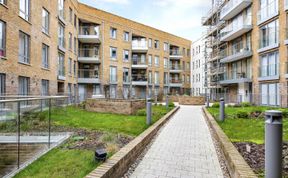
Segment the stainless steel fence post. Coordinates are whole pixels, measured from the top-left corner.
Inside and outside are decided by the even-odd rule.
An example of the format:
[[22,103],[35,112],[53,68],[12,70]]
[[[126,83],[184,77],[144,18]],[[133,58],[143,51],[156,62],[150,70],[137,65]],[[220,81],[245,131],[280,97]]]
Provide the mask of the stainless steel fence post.
[[206,99],[206,107],[209,108],[209,96],[207,94]]
[[21,132],[20,121],[21,116],[20,111],[21,113],[20,108],[21,110],[20,106],[21,104],[19,100],[17,103],[17,133],[18,131],[17,136],[17,146],[18,144],[17,149],[17,166],[19,170],[20,166],[20,130]]
[[220,105],[219,110],[220,108],[219,115],[219,119],[222,123],[225,119],[225,103],[224,98],[220,98]]
[[265,177],[268,178],[278,178],[282,177],[282,137],[283,132],[282,117],[282,112],[280,111],[276,111],[272,110],[270,111],[266,111],[265,114]]
[[166,96],[166,108],[168,111],[169,107],[169,99],[167,94]]
[[51,140],[51,99],[49,99],[49,104],[48,119],[48,146],[49,150],[50,148],[51,142],[50,144]]
[[151,119],[152,113],[152,104],[150,98],[147,98],[146,111],[146,123],[147,125],[151,125],[152,117]]

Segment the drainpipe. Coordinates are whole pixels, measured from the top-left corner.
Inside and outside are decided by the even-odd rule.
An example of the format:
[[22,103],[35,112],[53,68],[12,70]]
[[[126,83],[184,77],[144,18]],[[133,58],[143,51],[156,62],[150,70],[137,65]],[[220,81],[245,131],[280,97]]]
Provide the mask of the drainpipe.
[[104,44],[105,37],[104,33],[105,29],[104,24],[105,26],[104,21],[102,21],[102,32],[100,33],[102,37],[101,46],[102,44],[102,79],[100,83],[102,86],[100,86],[101,91],[102,95],[104,90],[103,86],[104,88],[104,82],[103,84],[104,80],[104,60],[105,56],[104,47],[105,42]]

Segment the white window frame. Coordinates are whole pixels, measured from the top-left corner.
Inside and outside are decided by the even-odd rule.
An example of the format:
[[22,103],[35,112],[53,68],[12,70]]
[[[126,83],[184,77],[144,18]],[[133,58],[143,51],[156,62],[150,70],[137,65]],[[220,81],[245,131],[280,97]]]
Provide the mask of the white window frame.
[[0,58],[3,57],[7,56],[6,55],[6,23],[0,20]]
[[[21,31],[19,33],[19,62],[21,63],[30,64],[30,36],[27,34]],[[23,52],[22,50],[23,48]]]
[[43,43],[42,46],[42,67],[46,69],[49,69],[49,46]]
[[115,66],[110,66],[110,74],[109,72],[110,79],[110,83],[117,83],[117,67]]
[[27,21],[31,20],[30,19],[30,0],[19,0],[19,16],[26,20]]
[[42,8],[42,32],[47,33],[45,34],[49,34],[50,22],[50,15],[49,11],[44,8]]
[[130,40],[130,33],[126,31],[124,31],[123,36],[123,40],[127,42],[131,41]]
[[117,29],[112,27],[110,29],[110,38],[115,39],[117,39]]
[[[110,59],[113,60],[117,60],[117,48],[116,47],[112,47],[111,45],[110,50]],[[115,51],[115,56],[113,56],[113,51]]]
[[[125,62],[129,62],[130,57],[129,50],[123,50],[123,61]],[[129,56],[128,57],[128,58],[125,57]]]

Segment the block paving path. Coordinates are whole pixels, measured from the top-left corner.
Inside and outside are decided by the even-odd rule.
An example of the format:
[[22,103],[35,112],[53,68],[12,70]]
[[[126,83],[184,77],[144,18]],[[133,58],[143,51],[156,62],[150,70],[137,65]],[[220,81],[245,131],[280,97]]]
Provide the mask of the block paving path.
[[219,178],[223,176],[214,145],[207,125],[200,106],[182,106],[179,110],[164,127],[159,134],[148,150],[142,161],[139,164],[131,176],[133,178],[175,178],[198,178],[203,177],[212,178],[214,177]]

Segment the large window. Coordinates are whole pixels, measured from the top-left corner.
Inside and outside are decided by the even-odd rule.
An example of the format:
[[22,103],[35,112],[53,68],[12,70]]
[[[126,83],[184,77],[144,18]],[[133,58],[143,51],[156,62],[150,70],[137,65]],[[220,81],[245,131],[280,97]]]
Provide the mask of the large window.
[[277,14],[278,12],[278,0],[260,0],[260,9],[258,13],[258,22],[261,22],[269,19],[270,18],[271,18]]
[[148,58],[148,65],[151,66],[152,66],[152,55],[149,55]]
[[7,0],[0,0],[0,4],[5,4],[6,5],[7,4]]
[[49,67],[49,46],[48,46],[44,44],[42,44],[42,67],[48,69]]
[[117,48],[113,47],[110,47],[110,57],[112,60],[116,60],[117,58]]
[[275,45],[279,43],[279,21],[278,19],[274,21],[273,21],[268,24],[261,27],[260,30],[260,48],[269,47],[267,46]]
[[164,45],[164,50],[165,52],[169,51],[169,44],[165,42]]
[[19,13],[20,17],[21,17],[26,20],[29,21],[30,19],[30,0],[20,0],[19,5]]
[[48,96],[49,94],[49,81],[47,80],[42,80],[41,83],[41,92],[42,96]]
[[150,37],[148,40],[148,47],[151,48],[152,48],[152,39]]
[[68,45],[69,50],[72,50],[72,45],[73,41],[72,43],[73,40],[72,33],[69,32],[69,37],[68,35],[69,41],[69,47]]
[[168,67],[168,58],[165,57],[164,60],[164,68],[167,69]]
[[21,95],[29,95],[30,85],[30,78],[26,77],[19,76],[21,77],[19,77],[18,86],[18,94]]
[[46,9],[42,9],[42,31],[47,34],[49,34],[49,13]]
[[159,40],[155,40],[154,43],[154,47],[155,49],[159,49],[160,48],[160,44]]
[[66,77],[65,76],[65,68],[64,55],[62,53],[58,53],[58,76]]
[[64,18],[64,0],[58,0],[58,12],[59,18],[60,16],[63,20]]
[[65,44],[64,31],[64,26],[63,25],[59,23],[58,30],[58,46],[62,48],[65,48]]
[[69,58],[68,63],[68,72],[71,77],[72,74],[72,58]]
[[261,56],[260,61],[260,77],[264,77],[271,76],[279,75],[279,54],[277,50],[276,52],[272,52]]
[[20,31],[19,34],[19,62],[29,64],[30,62],[30,36]]
[[2,21],[0,21],[0,57],[2,57],[6,56],[6,23]]
[[155,57],[154,61],[155,59],[154,63],[155,61],[155,66],[157,66],[158,68],[159,64],[159,56],[155,56]]
[[123,60],[124,62],[128,62],[129,60],[129,50],[123,50]]
[[117,81],[117,67],[111,66],[110,69],[110,83],[116,83]]
[[261,101],[261,105],[278,106],[280,105],[280,96],[279,83],[271,83],[269,84],[262,84],[260,85]]
[[154,80],[156,85],[159,85],[159,72],[155,72],[155,80]]
[[110,37],[114,39],[118,38],[117,37],[117,29],[116,28],[112,28],[111,26],[110,31]]
[[125,31],[123,35],[124,41],[128,41],[127,42],[129,41],[129,32],[127,32]]
[[130,82],[129,77],[129,68],[123,68],[123,82],[125,83],[129,83]]
[[2,73],[0,73],[0,95],[4,95],[6,92],[6,75]]

